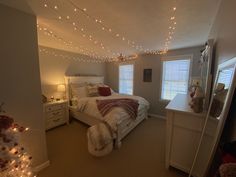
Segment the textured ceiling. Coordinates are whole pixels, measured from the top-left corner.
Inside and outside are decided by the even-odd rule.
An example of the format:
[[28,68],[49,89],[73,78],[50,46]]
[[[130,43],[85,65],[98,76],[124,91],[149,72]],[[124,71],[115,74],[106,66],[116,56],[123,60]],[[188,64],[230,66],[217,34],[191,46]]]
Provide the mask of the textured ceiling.
[[[176,49],[204,44],[207,39],[210,30],[218,9],[219,0],[98,0],[20,0],[26,2],[33,12],[37,15],[39,27],[38,28],[39,44],[45,46],[80,53],[96,56],[109,57],[118,56],[120,52],[127,55],[149,51],[163,50],[167,38],[169,34],[169,28],[172,24],[171,17],[175,17],[176,27],[170,44],[168,49]],[[0,2],[16,7],[28,12],[32,12],[18,1],[8,0],[0,0]],[[176,11],[173,11],[173,7],[176,7]],[[103,23],[98,23],[100,19]],[[86,11],[80,10],[86,8]],[[96,24],[96,18],[98,21]]]

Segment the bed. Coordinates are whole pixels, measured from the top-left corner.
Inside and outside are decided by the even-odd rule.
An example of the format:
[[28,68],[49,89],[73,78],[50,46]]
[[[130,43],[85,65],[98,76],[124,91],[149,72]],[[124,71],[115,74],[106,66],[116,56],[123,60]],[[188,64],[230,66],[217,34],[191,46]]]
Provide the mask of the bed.
[[[75,97],[72,89],[74,85],[83,87],[86,82],[86,85],[91,84],[104,84],[104,77],[100,76],[71,76],[69,77],[65,77],[66,83],[67,93],[67,97],[70,102],[69,108],[70,112],[70,116],[90,126],[98,124],[104,121],[104,117],[100,114],[96,108],[96,103],[95,105],[96,100],[118,99],[129,98],[133,99],[138,100],[139,104],[137,115],[136,119],[131,119],[125,112],[122,108],[117,108],[108,116],[106,116],[106,119],[111,122],[109,123],[114,125],[116,134],[115,141],[115,147],[119,148],[121,145],[121,140],[132,130],[148,116],[147,113],[149,107],[149,103],[143,98],[136,96],[132,96],[119,94],[114,92],[109,96],[104,97],[100,96],[87,97],[81,97],[76,104],[77,105],[73,104]],[[78,95],[75,96],[78,97]]]

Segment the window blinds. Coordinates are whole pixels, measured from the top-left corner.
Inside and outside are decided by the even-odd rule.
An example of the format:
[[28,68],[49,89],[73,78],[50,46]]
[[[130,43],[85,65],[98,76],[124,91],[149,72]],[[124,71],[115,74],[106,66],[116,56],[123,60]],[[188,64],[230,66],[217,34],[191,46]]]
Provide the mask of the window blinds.
[[134,72],[133,67],[134,69],[133,65],[120,65],[119,68],[119,93],[132,95],[133,93],[133,70]]
[[190,59],[182,59],[184,60],[179,60],[163,61],[162,83],[162,87],[161,98],[165,100],[171,100],[179,93],[186,94],[188,90],[189,75],[190,65]]

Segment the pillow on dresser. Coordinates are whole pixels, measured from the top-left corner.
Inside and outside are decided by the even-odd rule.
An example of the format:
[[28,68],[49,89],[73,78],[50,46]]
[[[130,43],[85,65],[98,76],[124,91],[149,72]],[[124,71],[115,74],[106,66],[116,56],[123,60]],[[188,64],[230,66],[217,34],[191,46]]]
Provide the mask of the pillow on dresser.
[[87,95],[90,97],[94,97],[99,96],[98,90],[98,86],[96,85],[88,85],[87,88]]

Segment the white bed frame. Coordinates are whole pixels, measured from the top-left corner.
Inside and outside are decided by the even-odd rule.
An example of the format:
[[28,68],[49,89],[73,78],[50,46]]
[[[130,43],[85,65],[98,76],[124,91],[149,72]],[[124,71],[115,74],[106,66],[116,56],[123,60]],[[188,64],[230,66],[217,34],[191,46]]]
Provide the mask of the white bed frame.
[[[138,117],[133,121],[127,120],[120,122],[117,123],[117,136],[115,140],[115,147],[117,148],[121,147],[121,140],[130,132],[140,123],[145,119],[149,118],[148,117],[147,110],[140,110],[138,113]],[[91,83],[104,83],[104,77],[102,76],[68,76],[70,77],[65,77],[65,81],[67,90],[67,97],[69,101],[71,98],[71,93],[70,84],[79,83],[86,83],[84,82]],[[77,111],[75,108],[71,107],[70,108],[70,116],[90,126],[92,126],[97,124],[101,122],[101,120],[87,114]]]

